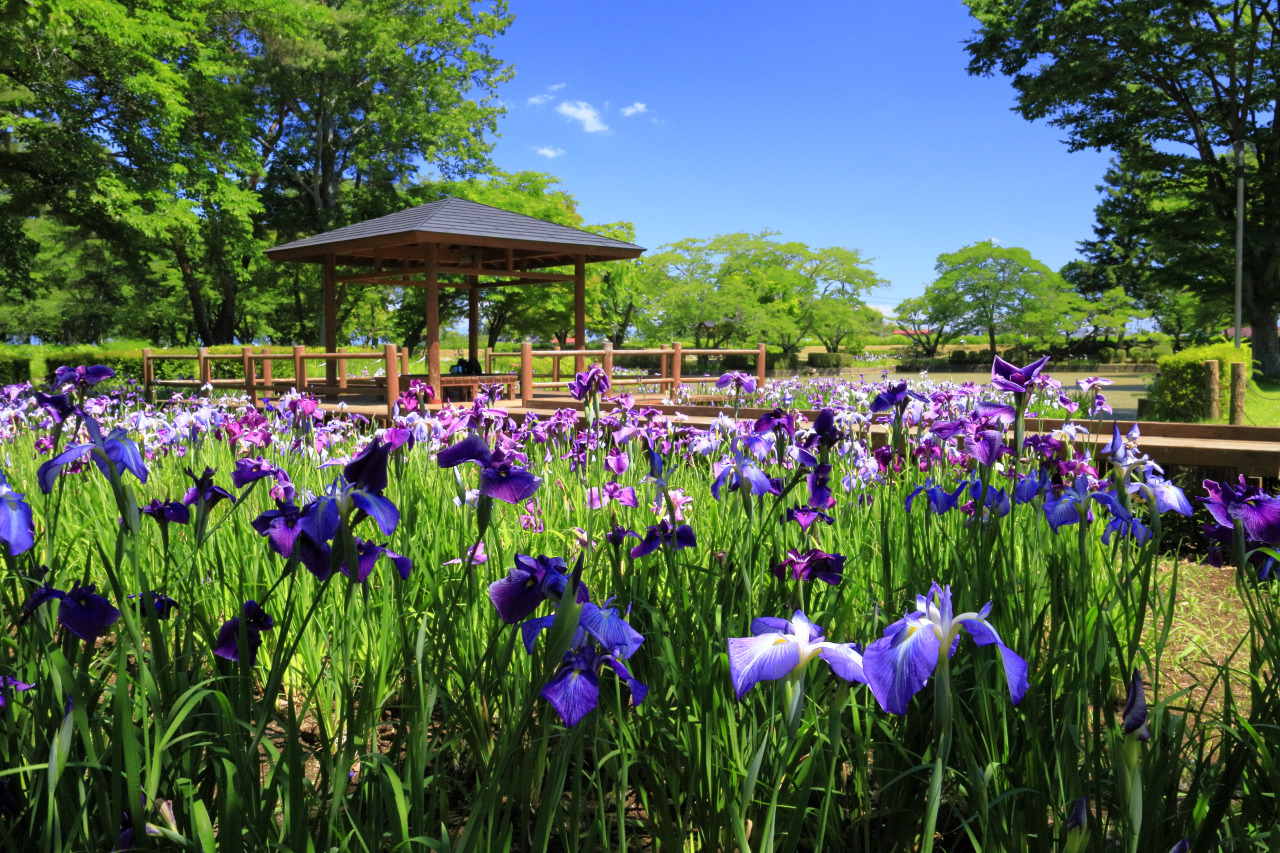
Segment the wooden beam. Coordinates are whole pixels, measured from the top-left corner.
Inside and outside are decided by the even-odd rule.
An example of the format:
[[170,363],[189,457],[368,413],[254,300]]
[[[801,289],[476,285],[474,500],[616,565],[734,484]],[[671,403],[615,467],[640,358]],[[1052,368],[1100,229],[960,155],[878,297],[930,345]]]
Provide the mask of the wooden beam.
[[[575,349],[586,349],[585,302],[585,255],[579,255],[575,257],[574,270],[574,277]],[[575,372],[582,373],[585,369],[585,357],[580,355],[575,357]]]
[[[511,279],[516,276],[513,280],[480,284],[481,287],[533,283],[566,283],[576,280],[572,275],[549,273],[525,273],[477,268],[459,268],[437,267],[437,274],[453,275],[490,276],[497,278]],[[336,277],[335,282],[343,284],[384,284],[394,286],[408,283],[403,281],[405,275],[425,275],[426,267],[422,265],[415,265],[411,267],[384,271],[380,273],[367,273],[347,275]],[[467,283],[446,283],[442,282],[440,286],[467,287]]]
[[426,294],[426,349],[428,380],[437,401],[443,401],[443,389],[440,383],[441,368],[440,363],[439,320],[439,286],[436,262],[436,246],[432,244],[427,247]]
[[473,364],[478,362],[478,348],[480,317],[478,280],[476,276],[468,276],[468,358]]

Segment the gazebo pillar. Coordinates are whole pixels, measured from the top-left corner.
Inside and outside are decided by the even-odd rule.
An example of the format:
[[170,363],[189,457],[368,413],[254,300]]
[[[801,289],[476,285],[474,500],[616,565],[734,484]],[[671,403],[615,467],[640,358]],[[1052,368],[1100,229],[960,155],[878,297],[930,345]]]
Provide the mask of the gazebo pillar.
[[[335,259],[333,254],[326,254],[323,264],[321,343],[326,353],[336,352],[337,344],[337,301],[335,275]],[[338,374],[336,361],[326,360],[326,385],[333,386],[337,385]]]
[[[575,349],[582,350],[586,348],[585,309],[585,256],[580,254],[575,256],[574,277],[574,321]],[[575,359],[575,372],[582,373],[585,369],[585,357],[579,354]]]
[[443,391],[440,380],[441,375],[439,333],[439,289],[437,265],[437,244],[427,244],[426,251],[425,288],[426,306],[426,355],[428,380],[437,401],[443,402]]
[[468,308],[469,312],[468,331],[468,359],[474,363],[478,362],[479,325],[480,325],[478,276],[468,276]]

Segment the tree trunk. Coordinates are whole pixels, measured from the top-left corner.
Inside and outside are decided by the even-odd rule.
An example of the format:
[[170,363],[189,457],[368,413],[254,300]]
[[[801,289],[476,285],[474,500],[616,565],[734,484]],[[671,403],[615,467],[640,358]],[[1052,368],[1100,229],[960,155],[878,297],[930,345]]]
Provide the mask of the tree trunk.
[[988,327],[989,347],[994,357],[997,353],[996,346],[996,334],[994,328],[994,323]]
[[1280,377],[1280,337],[1276,334],[1278,314],[1276,306],[1255,304],[1251,308],[1249,318],[1252,328],[1252,357],[1262,375],[1268,377]]
[[204,301],[199,282],[194,273],[194,269],[185,245],[174,239],[171,244],[180,273],[192,307],[192,318],[198,334],[205,345],[211,345],[215,343],[213,331],[209,324],[206,306]]

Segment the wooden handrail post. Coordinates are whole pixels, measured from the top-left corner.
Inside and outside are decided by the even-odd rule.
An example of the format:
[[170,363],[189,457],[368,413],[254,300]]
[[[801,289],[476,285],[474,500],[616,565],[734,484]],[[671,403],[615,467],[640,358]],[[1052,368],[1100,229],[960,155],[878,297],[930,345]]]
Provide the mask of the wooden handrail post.
[[[340,355],[337,361],[337,384],[339,388],[345,390],[347,387],[348,374],[347,369],[347,359]],[[335,352],[342,354],[346,352],[346,347],[337,347]]]
[[1208,419],[1212,422],[1217,422],[1220,418],[1220,369],[1218,360],[1214,359],[1204,362],[1205,393],[1205,408]]
[[202,346],[198,348],[197,356],[198,368],[198,376],[202,385],[208,384],[211,379],[211,372],[208,357],[209,352],[207,347]]
[[[560,382],[561,362],[559,355],[554,355],[552,358],[552,381],[556,382]],[[553,346],[553,350],[557,352],[561,351],[561,346],[557,344]]]
[[485,366],[484,368],[486,373],[493,373],[493,355],[492,348],[486,347],[485,350],[484,362]]
[[258,402],[256,375],[252,346],[241,346],[241,357],[246,391],[252,406],[256,409]]
[[659,378],[664,379],[669,378],[668,360],[668,356],[667,352],[668,348],[668,344],[661,344],[659,348],[663,351],[659,356]]
[[393,417],[396,403],[400,395],[399,388],[399,360],[396,344],[384,344],[384,350],[386,390],[387,416],[389,420]]
[[766,366],[767,362],[766,353],[766,343],[760,342],[757,348],[757,362],[756,366],[757,382],[757,388],[762,391],[766,380]]
[[532,402],[533,394],[532,344],[528,342],[522,342],[521,346],[520,375],[520,391],[522,405],[527,406]]
[[402,347],[399,348],[400,370],[401,375],[406,375],[410,373],[409,362],[409,354],[407,349]]
[[296,345],[292,348],[294,371],[294,387],[296,391],[301,392],[305,389],[306,385],[305,361],[303,357],[305,353],[305,348],[300,345]]
[[605,341],[603,345],[602,368],[607,380],[612,384],[614,365],[614,358],[613,345],[611,341]]
[[1230,425],[1244,425],[1245,404],[1247,389],[1247,381],[1246,364],[1242,362],[1232,362],[1231,367],[1230,410]]
[[154,375],[154,363],[152,360],[152,352],[151,348],[143,348],[142,352],[143,356],[143,384],[144,398],[149,404],[154,402],[154,389],[153,385]]
[[682,379],[682,364],[683,358],[682,349],[682,345],[679,341],[672,343],[672,360],[671,379],[673,380],[671,384],[671,398],[674,401]]
[[[273,384],[272,361],[270,358],[264,358],[262,370],[262,383],[266,388],[268,394],[273,393]],[[270,348],[264,346],[262,349],[262,355],[270,355]]]

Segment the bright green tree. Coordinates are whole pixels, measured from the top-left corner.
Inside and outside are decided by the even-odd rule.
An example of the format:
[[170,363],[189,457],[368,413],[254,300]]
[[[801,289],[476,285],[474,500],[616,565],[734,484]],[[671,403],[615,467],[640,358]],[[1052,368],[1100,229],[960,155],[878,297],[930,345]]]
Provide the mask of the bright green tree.
[[[1181,226],[1194,233],[1181,235],[1191,249],[1212,244],[1196,235],[1218,234],[1217,246],[1232,246],[1236,211],[1236,182],[1232,160],[1222,155],[1237,141],[1247,142],[1254,162],[1248,170],[1242,310],[1254,329],[1253,352],[1266,376],[1280,376],[1280,338],[1276,333],[1280,302],[1280,208],[1270,200],[1280,195],[1280,137],[1275,126],[1276,104],[1280,99],[1280,54],[1275,50],[1277,14],[1274,4],[1250,0],[1202,0],[1052,3],[1017,0],[965,0],[980,27],[968,46],[970,73],[1008,75],[1018,95],[1017,109],[1027,120],[1046,120],[1065,131],[1071,149],[1109,148],[1125,159],[1142,158],[1128,165],[1148,176],[1149,198],[1180,197],[1188,204],[1178,215]],[[1221,289],[1232,279],[1232,267],[1221,263],[1219,276],[1198,279],[1199,286]],[[1167,216],[1146,221],[1143,234],[1156,237],[1170,224]]]
[[989,239],[965,247],[959,251],[940,255],[935,266],[938,283],[946,285],[965,306],[965,314],[959,325],[967,331],[985,330],[988,336],[990,349],[995,352],[997,330],[1011,327],[1032,305],[1037,295],[1056,275],[1046,266],[1033,258],[1027,250],[1016,247],[1001,247]]
[[957,336],[962,330],[962,325],[967,313],[965,303],[951,282],[936,280],[928,285],[921,296],[906,298],[895,307],[895,316],[900,330],[920,351],[925,358],[936,357],[938,347]]

